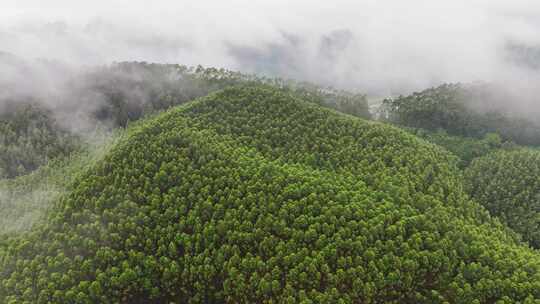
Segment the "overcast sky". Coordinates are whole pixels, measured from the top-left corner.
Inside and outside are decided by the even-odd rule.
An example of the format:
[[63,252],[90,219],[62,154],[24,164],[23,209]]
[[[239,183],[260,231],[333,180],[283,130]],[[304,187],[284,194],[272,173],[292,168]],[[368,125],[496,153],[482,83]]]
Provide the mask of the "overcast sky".
[[158,1],[110,0],[76,1],[59,0],[0,0],[0,50],[28,59],[44,58],[85,65],[104,64],[114,61],[133,60],[215,66],[313,81],[382,95],[409,91],[444,82],[485,80],[489,81],[514,82],[527,87],[536,86],[540,64],[540,1],[532,0],[391,0],[347,1],[343,0],[309,1],[274,0],[192,1]]

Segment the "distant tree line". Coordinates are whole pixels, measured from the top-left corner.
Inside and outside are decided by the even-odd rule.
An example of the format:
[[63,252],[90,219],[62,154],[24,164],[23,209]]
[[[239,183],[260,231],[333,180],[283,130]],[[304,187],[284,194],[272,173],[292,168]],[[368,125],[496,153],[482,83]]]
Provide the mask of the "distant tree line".
[[507,111],[495,108],[488,110],[491,103],[495,103],[497,99],[501,98],[485,87],[480,85],[444,84],[443,85],[405,96],[394,98],[385,99],[381,107],[381,115],[383,120],[410,127],[436,131],[442,129],[452,135],[481,138],[488,133],[498,133],[505,140],[509,140],[522,145],[540,145],[540,127],[539,123],[515,114],[511,114]]

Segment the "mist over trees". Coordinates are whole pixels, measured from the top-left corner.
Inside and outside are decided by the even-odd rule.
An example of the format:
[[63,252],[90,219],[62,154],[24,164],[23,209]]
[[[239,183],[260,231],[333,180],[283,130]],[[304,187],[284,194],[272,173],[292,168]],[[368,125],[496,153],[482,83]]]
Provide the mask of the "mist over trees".
[[[465,84],[445,85],[408,96],[385,100],[373,116],[366,95],[317,86],[309,83],[250,75],[223,69],[129,62],[84,70],[58,82],[57,88],[71,88],[54,92],[33,91],[33,97],[3,98],[2,126],[4,147],[2,169],[7,179],[0,180],[0,195],[4,228],[0,236],[0,301],[55,302],[59,303],[121,301],[270,302],[354,302],[363,301],[404,302],[529,302],[540,298],[540,255],[528,246],[537,246],[535,208],[536,153],[514,158],[528,141],[505,131],[508,122],[514,123],[513,115],[486,125],[486,113],[475,112],[474,107],[489,96]],[[92,130],[123,131],[95,158],[90,150]],[[527,178],[521,179],[520,170],[529,170]]]
[[26,174],[35,170],[49,161],[56,158],[66,157],[79,148],[80,143],[77,137],[66,130],[59,126],[51,112],[31,103],[23,103],[17,100],[17,102],[6,106],[0,114],[0,179],[5,178],[12,178],[16,176]]
[[[97,129],[111,130],[118,127],[123,127],[145,116],[179,105],[229,86],[251,83],[256,84],[268,84],[293,92],[297,95],[316,103],[359,117],[370,118],[370,113],[365,95],[321,87],[316,85],[274,78],[266,78],[221,69],[183,66],[125,62],[108,66],[93,68],[64,78],[50,71],[48,62],[33,74],[33,81],[37,82],[43,77],[50,76],[58,89],[52,90],[28,91],[24,94],[18,93],[20,85],[16,83],[4,83],[7,90],[4,98],[0,99],[2,122],[2,153],[0,167],[1,177],[12,177],[30,172],[54,157],[66,156]],[[31,72],[33,67],[25,65],[25,72]]]
[[481,138],[489,133],[498,133],[503,139],[512,141],[519,144],[528,145],[540,145],[540,122],[530,119],[521,113],[516,113],[511,110],[511,96],[506,94],[504,90],[485,84],[457,84],[445,84],[406,96],[401,96],[384,100],[379,110],[382,118],[387,121],[401,125],[435,131],[444,130],[453,135]]
[[1,0],[0,5],[0,303],[164,303],[406,303],[540,304],[540,3],[531,0],[377,1],[334,1],[163,0],[154,6],[142,1]]

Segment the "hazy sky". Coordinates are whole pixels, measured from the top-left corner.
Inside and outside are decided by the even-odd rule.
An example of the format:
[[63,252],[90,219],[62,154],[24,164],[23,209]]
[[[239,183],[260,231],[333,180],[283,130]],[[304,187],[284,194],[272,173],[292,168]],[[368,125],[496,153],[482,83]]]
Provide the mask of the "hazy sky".
[[[319,1],[253,0],[215,1],[150,1],[118,0],[71,1],[65,0],[0,0],[0,50],[25,58],[49,58],[76,64],[98,64],[127,60],[180,63],[190,65],[201,64],[302,79],[379,94],[387,94],[417,89],[447,81],[494,80],[504,82],[512,81],[528,87],[535,86],[539,77],[535,67],[540,44],[540,0],[427,0]],[[517,58],[509,50],[509,45],[518,45]]]

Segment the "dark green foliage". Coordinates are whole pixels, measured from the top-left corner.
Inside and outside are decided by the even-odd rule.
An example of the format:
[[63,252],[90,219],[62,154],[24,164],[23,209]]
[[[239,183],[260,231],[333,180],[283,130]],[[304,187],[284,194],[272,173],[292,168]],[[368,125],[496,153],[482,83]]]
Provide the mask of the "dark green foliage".
[[72,191],[63,197],[49,216],[48,222],[32,231],[0,242],[0,302],[67,303],[482,303],[532,303],[540,298],[540,255],[516,242],[514,236],[465,195],[453,158],[441,149],[395,128],[346,116],[297,99],[292,92],[257,86],[247,88],[231,88],[150,119],[135,127],[95,166],[74,181]]
[[[60,96],[56,96],[48,103],[57,103],[55,110],[66,115],[65,120],[73,120],[73,125],[77,126],[81,115],[86,121],[85,131],[92,131],[97,127],[117,128],[122,127],[147,115],[158,112],[233,85],[244,84],[267,84],[290,92],[309,101],[356,116],[366,118],[370,117],[366,97],[362,95],[328,88],[322,88],[313,84],[259,77],[221,69],[198,67],[194,68],[178,65],[170,65],[127,62],[91,70],[71,80]],[[13,100],[0,100],[0,104],[8,104],[8,109],[2,108],[0,114],[0,178],[7,177],[11,178],[31,172],[51,159],[68,155],[80,146],[72,132],[59,128],[51,112],[43,106],[28,105],[25,100],[15,99]]]
[[510,150],[516,148],[516,145],[510,142],[503,142],[498,134],[494,133],[488,133],[482,139],[449,135],[443,129],[436,132],[431,132],[423,129],[403,128],[408,132],[435,144],[443,147],[454,154],[460,159],[458,165],[461,169],[467,167],[473,159],[501,149]]
[[168,65],[125,62],[93,70],[85,74],[81,79],[74,79],[74,87],[80,82],[84,85],[80,90],[80,95],[96,95],[101,97],[93,114],[98,121],[110,123],[113,127],[124,126],[129,122],[140,119],[143,115],[181,104],[201,96],[205,96],[210,92],[219,88],[217,84],[210,83],[201,78],[196,70],[178,65]]
[[364,95],[350,93],[329,88],[325,89],[312,84],[281,79],[260,77],[222,69],[197,67],[188,67],[180,65],[152,64],[133,62],[124,62],[90,72],[84,78],[85,88],[82,92],[101,95],[104,99],[94,115],[99,121],[110,121],[117,126],[124,126],[130,121],[137,120],[145,114],[161,110],[190,101],[198,97],[205,96],[211,92],[231,86],[242,84],[265,84],[290,91],[301,97],[316,103],[356,116],[366,118],[370,117],[367,101]]
[[29,103],[23,103],[21,104],[10,104],[6,106],[0,114],[0,178],[12,178],[19,175],[23,175],[34,170],[40,166],[45,164],[52,159],[68,155],[79,147],[79,140],[56,123],[51,113],[40,106]]
[[540,145],[540,126],[536,123],[493,107],[490,103],[498,103],[503,102],[508,104],[508,100],[499,101],[505,97],[495,96],[490,87],[481,85],[444,84],[440,86],[393,99],[383,100],[382,113],[383,118],[393,123],[414,128],[420,128],[435,131],[442,129],[452,135],[481,138],[488,133],[498,133],[506,140],[510,140],[518,144],[527,145]]
[[511,228],[522,235],[524,240],[528,241],[533,247],[540,248],[540,152],[522,149],[514,151],[503,151],[485,156],[474,161],[466,171],[465,178],[467,189],[473,198],[487,208],[491,214],[498,217]]

